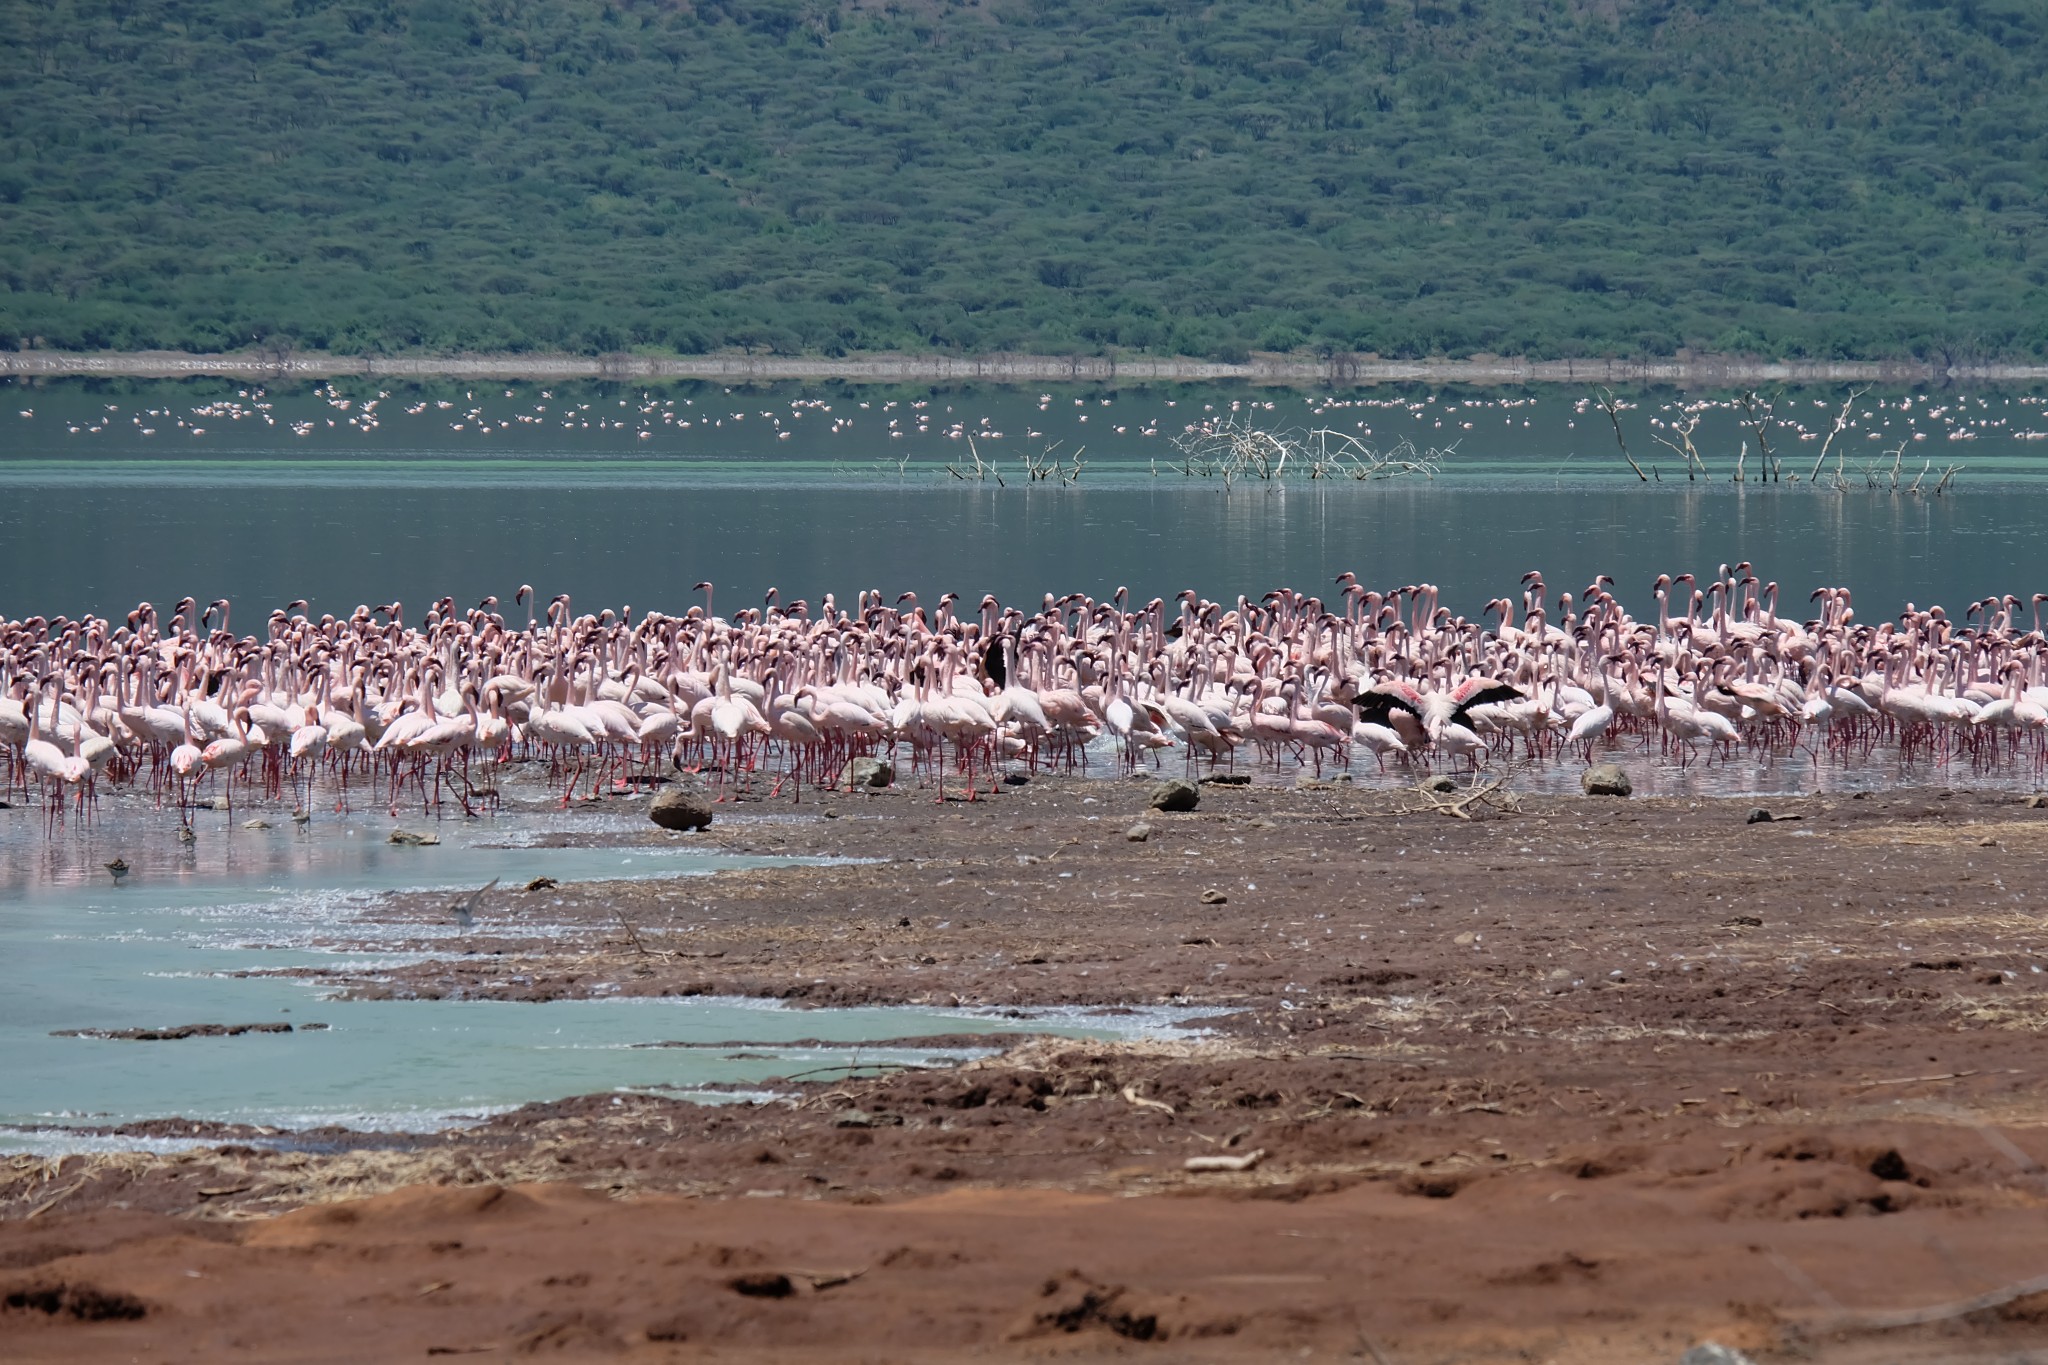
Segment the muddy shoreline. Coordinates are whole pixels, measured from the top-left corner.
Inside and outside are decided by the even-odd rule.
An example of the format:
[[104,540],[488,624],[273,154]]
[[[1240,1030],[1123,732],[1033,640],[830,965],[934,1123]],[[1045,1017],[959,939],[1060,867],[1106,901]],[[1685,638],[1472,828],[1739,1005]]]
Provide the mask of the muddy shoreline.
[[[0,1329],[11,1359],[333,1359],[480,1351],[631,1360],[1061,1358],[1669,1361],[1708,1337],[1770,1360],[2012,1360],[2048,1330],[2048,1269],[2048,1099],[2039,1068],[2048,1004],[2048,814],[2007,793],[1910,790],[1768,802],[1786,820],[1748,824],[1755,799],[1602,800],[1536,796],[1463,822],[1381,789],[1206,788],[1194,814],[1147,813],[1145,783],[1043,779],[969,805],[909,791],[726,808],[703,839],[737,851],[859,859],[662,882],[572,884],[487,899],[462,948],[393,972],[325,978],[341,995],[539,1000],[621,994],[767,995],[800,1005],[1183,1006],[1214,1016],[1202,1036],[1109,1043],[1035,1037],[957,1066],[772,1081],[772,1098],[708,1106],[652,1092],[562,1099],[434,1135],[270,1134],[159,1121],[131,1133],[205,1140],[199,1150],[0,1161]],[[385,899],[377,920],[444,926],[442,897]]]
[[1912,361],[1774,361],[1732,356],[1687,356],[1646,359],[1589,358],[1541,361],[1509,358],[1391,360],[1355,355],[1312,358],[1260,354],[1238,364],[1166,357],[873,355],[838,358],[717,355],[679,357],[542,355],[366,356],[261,352],[206,354],[178,352],[88,353],[0,351],[0,374],[23,376],[105,376],[169,378],[209,375],[268,380],[357,376],[573,380],[696,379],[745,382],[832,381],[899,383],[1155,383],[1228,382],[1311,387],[1404,383],[1496,385],[1547,384],[1671,384],[1686,385],[1877,383],[2033,383],[2048,378],[2048,366],[2000,363],[1954,366]]

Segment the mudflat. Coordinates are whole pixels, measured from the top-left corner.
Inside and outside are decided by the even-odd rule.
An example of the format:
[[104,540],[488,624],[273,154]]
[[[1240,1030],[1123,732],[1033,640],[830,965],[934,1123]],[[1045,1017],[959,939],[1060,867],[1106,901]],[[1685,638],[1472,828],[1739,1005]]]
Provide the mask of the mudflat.
[[[568,1098],[439,1135],[304,1133],[285,1151],[250,1130],[162,1121],[125,1131],[207,1140],[190,1153],[18,1158],[0,1169],[0,1354],[11,1360],[362,1360],[473,1353],[638,1360],[1273,1359],[1669,1362],[1706,1339],[1770,1360],[2022,1360],[2048,1337],[2048,1099],[2039,1076],[2048,1005],[2048,813],[2009,793],[1914,789],[1785,801],[1497,797],[1444,812],[1450,798],[1359,787],[1205,787],[1193,813],[1150,811],[1147,782],[1041,778],[970,804],[911,790],[724,807],[709,832],[645,837],[850,860],[681,880],[512,889],[481,904],[464,950],[372,979],[331,978],[339,994],[547,1000],[601,994],[764,994],[800,1004],[925,1003],[1197,1010],[1200,1033],[1115,1043],[1036,1036],[959,1066],[787,1078],[767,1098],[712,1106],[645,1093]],[[396,924],[445,920],[446,897],[396,897],[377,912]]]

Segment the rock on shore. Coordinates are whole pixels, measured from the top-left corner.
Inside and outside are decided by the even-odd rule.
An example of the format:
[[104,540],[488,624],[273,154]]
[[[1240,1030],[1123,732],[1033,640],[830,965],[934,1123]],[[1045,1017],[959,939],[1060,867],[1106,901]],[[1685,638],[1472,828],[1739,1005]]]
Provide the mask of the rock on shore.
[[649,805],[648,816],[653,823],[664,829],[674,831],[693,831],[708,828],[713,821],[713,808],[702,794],[677,787],[670,787],[663,790]]
[[1590,767],[1581,775],[1581,787],[1584,794],[1591,796],[1629,797],[1632,793],[1632,783],[1626,771],[1616,764],[1606,763]]

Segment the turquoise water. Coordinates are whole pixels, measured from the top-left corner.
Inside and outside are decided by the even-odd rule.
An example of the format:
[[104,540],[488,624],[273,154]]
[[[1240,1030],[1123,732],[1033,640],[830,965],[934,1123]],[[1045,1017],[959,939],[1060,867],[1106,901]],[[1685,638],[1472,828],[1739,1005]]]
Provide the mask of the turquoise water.
[[[745,859],[680,848],[506,848],[504,842],[552,832],[557,818],[442,825],[443,845],[421,848],[385,844],[389,820],[250,831],[201,823],[201,839],[187,854],[169,835],[175,824],[121,811],[44,843],[39,812],[0,812],[0,1057],[0,1148],[65,1149],[92,1141],[38,1130],[50,1125],[103,1125],[166,1116],[279,1126],[427,1129],[535,1100],[622,1087],[691,1092],[708,1085],[744,1085],[817,1068],[933,1060],[927,1050],[746,1047],[739,1059],[719,1047],[647,1048],[635,1044],[897,1039],[923,1034],[1049,1030],[1095,1034],[1166,1022],[1055,1013],[1034,1021],[957,1011],[882,1009],[804,1011],[748,1000],[602,1000],[521,1003],[331,1001],[306,980],[238,974],[311,966],[375,973],[380,966],[463,952],[495,931],[547,935],[548,895],[511,892],[536,875],[576,880],[685,875],[786,860]],[[379,891],[434,888],[471,892],[494,876],[502,888],[479,903],[475,936],[454,925],[380,925],[363,920]],[[326,1023],[326,1030],[147,1042],[52,1036],[54,1031],[265,1022]],[[118,885],[99,864],[118,851],[132,869]]]

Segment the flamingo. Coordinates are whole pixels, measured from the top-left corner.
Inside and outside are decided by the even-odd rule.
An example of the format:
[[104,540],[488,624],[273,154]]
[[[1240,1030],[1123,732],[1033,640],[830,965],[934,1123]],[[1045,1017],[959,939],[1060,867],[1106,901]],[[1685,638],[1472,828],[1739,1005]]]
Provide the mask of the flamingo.
[[1429,583],[1373,591],[1346,574],[1333,607],[1292,589],[1213,603],[1188,590],[1169,600],[1046,595],[1037,610],[1006,609],[990,595],[967,617],[951,592],[930,609],[868,589],[846,610],[773,594],[727,618],[711,614],[711,596],[678,617],[626,608],[578,615],[565,594],[543,599],[521,584],[525,623],[500,617],[494,596],[463,612],[445,595],[414,626],[398,602],[314,621],[296,601],[269,615],[254,638],[233,636],[227,602],[180,603],[166,622],[145,602],[120,626],[96,619],[0,621],[0,753],[21,785],[62,783],[49,758],[84,760],[78,804],[130,781],[175,785],[182,815],[206,772],[277,791],[286,775],[309,803],[323,767],[336,772],[340,810],[357,767],[399,789],[416,779],[424,803],[474,802],[473,763],[548,754],[567,805],[590,770],[593,796],[669,749],[678,763],[716,756],[727,783],[765,748],[782,768],[775,789],[835,770],[846,756],[907,743],[943,793],[951,764],[978,798],[992,765],[1010,761],[1087,767],[1091,742],[1107,732],[1130,760],[1185,743],[1190,766],[1232,758],[1247,739],[1272,766],[1345,762],[1355,745],[1378,764],[1436,754],[1480,764],[1490,746],[1519,735],[1532,758],[1569,748],[1585,761],[1621,734],[1660,732],[1684,763],[1704,749],[1773,751],[1894,742],[1994,765],[2024,751],[2048,759],[2048,639],[2026,626],[2026,597],[1992,594],[1959,615],[1909,604],[1896,622],[1859,623],[1846,588],[1815,591],[1816,618],[1802,625],[1778,616],[1779,586],[1739,563],[1708,578],[1660,576],[1655,616],[1634,620],[1599,575],[1576,604],[1560,595],[1554,619],[1540,573],[1469,621],[1454,614]]
[[1566,743],[1583,747],[1587,764],[1591,764],[1593,747],[1604,738],[1617,717],[1612,702],[1612,691],[1607,671],[1608,663],[1621,661],[1617,658],[1602,660],[1598,672],[1599,690],[1597,704],[1581,713],[1572,723],[1566,737]]

